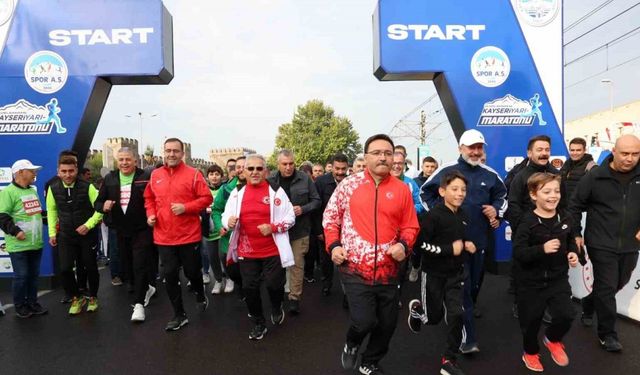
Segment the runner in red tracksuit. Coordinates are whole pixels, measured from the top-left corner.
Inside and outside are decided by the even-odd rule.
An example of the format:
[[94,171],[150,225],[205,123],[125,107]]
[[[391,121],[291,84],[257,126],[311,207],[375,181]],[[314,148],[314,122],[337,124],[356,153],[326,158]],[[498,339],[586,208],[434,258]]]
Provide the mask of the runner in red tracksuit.
[[371,334],[368,345],[362,356],[362,362],[359,368],[361,374],[373,375],[383,374],[377,363],[385,356],[397,323],[398,309],[398,294],[397,281],[400,264],[410,252],[419,230],[417,218],[410,190],[402,181],[390,175],[393,152],[393,142],[387,135],[379,134],[369,138],[365,143],[367,169],[344,179],[337,187],[328,203],[323,216],[323,225],[327,249],[340,272],[349,304],[351,322],[341,359],[343,368],[354,368],[357,361],[358,348],[366,336]]
[[212,203],[212,196],[202,174],[196,169],[186,165],[182,160],[184,153],[183,143],[178,138],[170,138],[165,141],[164,147],[165,165],[153,171],[144,193],[148,224],[153,226],[154,242],[157,246],[164,270],[167,292],[172,303],[175,315],[166,327],[167,331],[178,330],[188,322],[183,306],[181,289],[179,283],[179,270],[181,266],[196,294],[199,310],[204,311],[209,304],[205,296],[201,270],[201,258],[199,246],[201,239],[200,212]]

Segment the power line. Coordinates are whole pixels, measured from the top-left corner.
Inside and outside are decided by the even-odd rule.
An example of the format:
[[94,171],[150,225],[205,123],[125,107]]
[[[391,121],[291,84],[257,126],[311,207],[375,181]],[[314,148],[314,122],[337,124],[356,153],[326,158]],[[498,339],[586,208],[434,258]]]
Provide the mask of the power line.
[[623,41],[635,35],[640,28],[640,26],[633,29],[628,32],[617,37],[604,44],[599,46],[580,56],[564,64],[564,68],[576,62],[597,52],[600,50],[608,48],[611,45],[613,45]]
[[568,26],[562,32],[566,32],[570,30],[586,20],[587,19],[612,2],[614,1],[612,0],[608,0],[598,6]]
[[603,22],[575,38],[563,45],[565,47],[583,37],[587,35],[606,24],[618,17],[624,14],[634,8],[640,5],[640,1],[634,5],[619,13]]

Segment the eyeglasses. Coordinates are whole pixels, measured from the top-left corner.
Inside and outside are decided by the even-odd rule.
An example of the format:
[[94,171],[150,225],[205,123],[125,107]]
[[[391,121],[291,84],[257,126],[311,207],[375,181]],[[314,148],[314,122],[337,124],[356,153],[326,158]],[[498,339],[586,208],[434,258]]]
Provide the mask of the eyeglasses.
[[264,167],[260,166],[255,167],[251,166],[250,167],[246,167],[245,169],[250,172],[253,172],[254,170],[260,172],[264,170]]
[[379,156],[383,155],[386,157],[392,157],[393,155],[393,151],[375,150],[366,153],[375,157],[379,157]]

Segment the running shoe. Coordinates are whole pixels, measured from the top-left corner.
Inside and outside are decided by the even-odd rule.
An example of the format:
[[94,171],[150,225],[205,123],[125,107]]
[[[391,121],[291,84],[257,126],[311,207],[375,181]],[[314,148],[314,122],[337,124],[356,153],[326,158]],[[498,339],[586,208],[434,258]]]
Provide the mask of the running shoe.
[[522,358],[523,361],[526,367],[530,370],[536,372],[543,372],[544,368],[540,360],[540,356],[539,354],[535,354],[531,355],[532,354],[523,353]]
[[68,313],[71,315],[76,315],[81,313],[83,308],[86,304],[86,300],[84,296],[79,296],[81,297],[73,297]]
[[542,339],[544,344],[550,352],[552,358],[557,365],[564,367],[569,365],[569,359],[564,349],[564,345],[560,342],[550,342],[546,336]]

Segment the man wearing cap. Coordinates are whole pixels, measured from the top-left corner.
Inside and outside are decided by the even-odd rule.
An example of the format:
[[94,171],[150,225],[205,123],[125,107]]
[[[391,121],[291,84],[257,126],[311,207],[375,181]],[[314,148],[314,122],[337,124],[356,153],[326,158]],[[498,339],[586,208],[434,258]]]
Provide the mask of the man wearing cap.
[[428,209],[435,206],[441,198],[438,192],[441,177],[451,171],[456,170],[462,173],[468,181],[466,197],[461,207],[467,215],[469,222],[467,235],[476,247],[477,251],[468,257],[465,263],[464,317],[463,340],[461,347],[461,352],[466,354],[480,351],[475,334],[474,307],[480,289],[484,267],[484,254],[489,244],[488,234],[490,228],[498,228],[499,220],[504,214],[507,207],[506,188],[502,180],[496,171],[481,162],[486,144],[483,134],[477,130],[472,129],[464,132],[460,138],[459,145],[460,156],[457,161],[443,165],[437,172],[431,175],[421,188],[421,197],[423,205]]
[[12,289],[16,315],[21,318],[26,318],[47,313],[47,309],[41,306],[37,300],[37,283],[39,275],[43,245],[42,226],[42,206],[35,189],[30,185],[34,182],[37,172],[43,167],[34,165],[28,160],[23,159],[15,162],[12,167],[13,182],[0,192],[0,228],[5,234],[6,249],[10,256],[14,275]]

